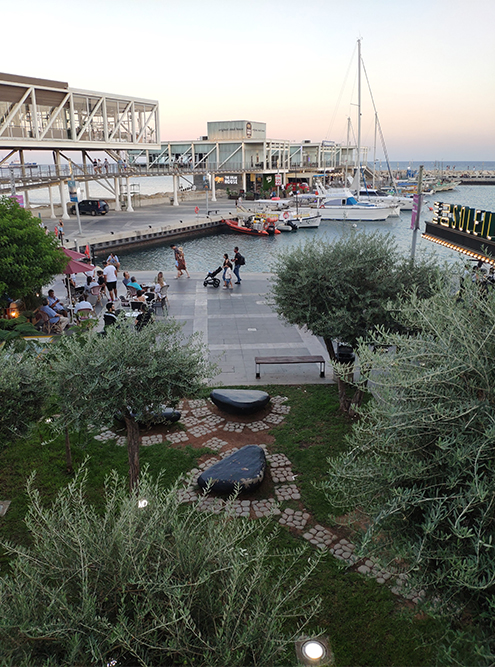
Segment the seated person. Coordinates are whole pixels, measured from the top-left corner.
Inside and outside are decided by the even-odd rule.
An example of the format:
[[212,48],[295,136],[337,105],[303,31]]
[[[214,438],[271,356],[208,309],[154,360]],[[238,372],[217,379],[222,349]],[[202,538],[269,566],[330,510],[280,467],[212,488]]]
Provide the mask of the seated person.
[[154,290],[157,297],[157,298],[160,296],[161,292],[161,288],[167,285],[165,281],[163,276],[163,272],[159,272],[156,278],[155,279],[155,285]]
[[131,281],[131,279],[129,273],[130,272],[124,271],[123,276],[124,276],[122,282],[126,288]]
[[108,326],[114,325],[117,321],[117,314],[114,306],[114,302],[108,302],[106,305],[106,311],[104,314],[104,324],[105,328]]
[[106,264],[110,264],[114,265],[117,270],[120,268],[120,264],[118,256],[115,253],[111,252],[106,261]]
[[58,313],[67,318],[67,313],[61,301],[55,297],[54,290],[50,289],[48,292],[48,296],[47,300],[50,307]]
[[94,277],[89,277],[88,275],[87,280],[87,284],[84,291],[84,295],[86,296],[90,294],[93,287],[99,287],[98,283]]
[[77,285],[76,283],[76,279],[77,275],[75,274],[71,274],[69,278],[71,293],[73,290],[76,295],[82,294],[84,290],[84,285]]
[[139,331],[145,326],[151,322],[153,322],[153,312],[147,309],[146,304],[141,304],[141,309],[135,321],[136,330]]
[[139,284],[134,276],[132,276],[129,283],[128,283],[127,287],[132,287],[137,290],[142,290],[142,288],[140,284]]
[[85,296],[80,296],[78,302],[75,307],[75,311],[74,311],[77,318],[77,316],[79,311],[84,310],[90,310],[92,315],[93,314],[94,314],[93,308],[90,302],[85,300]]
[[62,332],[69,324],[69,318],[62,315],[57,314],[55,310],[50,307],[46,298],[42,299],[42,305],[40,308],[40,310],[48,315],[50,323],[53,325],[58,325]]
[[133,301],[138,301],[144,303],[148,302],[147,301],[145,294],[142,289],[141,289],[137,291],[137,295],[133,298]]

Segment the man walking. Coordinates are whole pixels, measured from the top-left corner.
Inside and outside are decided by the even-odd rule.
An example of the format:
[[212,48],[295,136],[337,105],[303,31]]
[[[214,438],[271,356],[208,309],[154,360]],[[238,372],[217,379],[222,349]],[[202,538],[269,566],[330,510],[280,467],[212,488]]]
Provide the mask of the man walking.
[[240,284],[241,282],[240,273],[239,275],[240,267],[245,264],[245,260],[243,256],[239,253],[239,249],[237,246],[233,249],[235,254],[232,260],[234,263],[234,273],[237,279],[236,284]]

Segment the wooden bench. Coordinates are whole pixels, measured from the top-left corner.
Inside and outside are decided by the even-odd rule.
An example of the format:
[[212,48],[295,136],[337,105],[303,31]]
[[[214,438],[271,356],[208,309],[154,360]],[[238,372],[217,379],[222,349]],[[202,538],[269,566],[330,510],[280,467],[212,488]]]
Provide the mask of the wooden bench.
[[320,363],[320,377],[325,378],[325,359],[320,355],[313,355],[311,356],[307,355],[305,356],[301,356],[255,357],[256,378],[260,378],[260,366],[270,364],[293,364],[316,363]]

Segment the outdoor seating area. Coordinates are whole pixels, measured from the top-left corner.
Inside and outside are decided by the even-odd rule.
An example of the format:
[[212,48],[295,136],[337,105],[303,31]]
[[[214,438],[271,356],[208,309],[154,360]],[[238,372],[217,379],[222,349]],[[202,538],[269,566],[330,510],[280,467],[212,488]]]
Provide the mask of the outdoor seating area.
[[[105,331],[106,327],[115,323],[121,311],[139,329],[153,320],[155,316],[163,317],[168,315],[169,305],[168,291],[169,287],[160,275],[160,281],[153,284],[120,285],[116,285],[117,298],[110,298],[110,292],[104,279],[97,285],[98,274],[104,273],[98,267],[82,261],[83,255],[64,249],[66,253],[71,252],[71,257],[67,269],[74,272],[65,275],[61,284],[56,284],[50,289],[46,298],[47,303],[34,310],[33,318],[35,327],[41,332],[48,335],[59,335],[65,332],[70,334],[78,325],[93,326],[99,331]],[[109,304],[114,304],[110,312]],[[55,298],[55,289],[59,297]]]

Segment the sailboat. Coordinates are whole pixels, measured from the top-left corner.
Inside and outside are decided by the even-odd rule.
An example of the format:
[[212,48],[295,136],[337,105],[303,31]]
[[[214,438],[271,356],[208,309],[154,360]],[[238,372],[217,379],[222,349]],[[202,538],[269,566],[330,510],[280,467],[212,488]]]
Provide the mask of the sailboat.
[[355,194],[352,192],[352,188],[326,189],[322,182],[317,181],[318,194],[321,198],[319,209],[323,220],[366,221],[383,221],[392,216],[397,216],[400,212],[400,207],[396,201],[384,202],[379,203],[361,200],[360,194],[361,170],[361,42],[359,38],[358,43],[358,124],[357,151],[357,167],[354,181],[356,185]]

